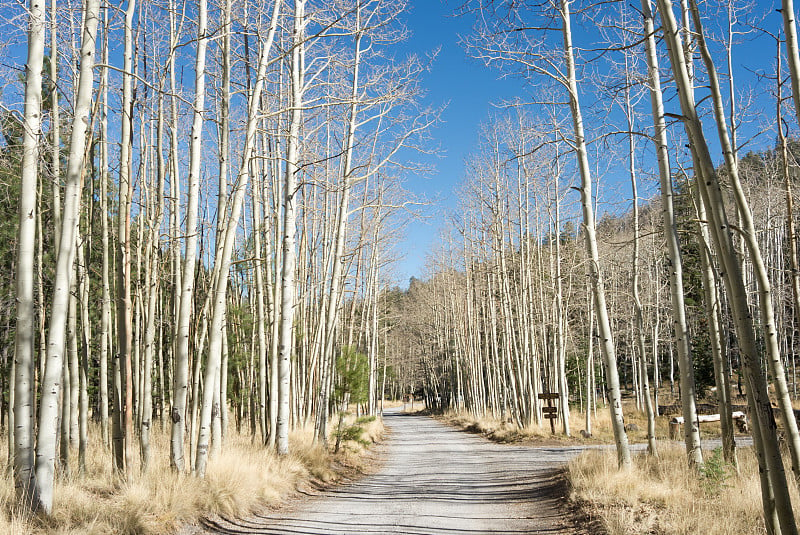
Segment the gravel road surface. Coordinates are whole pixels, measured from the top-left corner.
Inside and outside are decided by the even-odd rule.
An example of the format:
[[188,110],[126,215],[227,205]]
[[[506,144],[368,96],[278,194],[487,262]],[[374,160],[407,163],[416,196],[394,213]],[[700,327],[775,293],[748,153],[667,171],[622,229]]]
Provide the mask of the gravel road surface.
[[381,448],[380,456],[385,459],[378,471],[353,483],[320,492],[318,496],[294,499],[278,511],[235,520],[217,519],[204,521],[205,533],[233,535],[256,534],[409,534],[476,535],[486,533],[519,534],[537,533],[550,534],[582,533],[572,522],[564,506],[564,488],[555,475],[557,468],[579,452],[579,448],[555,448],[500,445],[446,426],[428,417],[387,412],[383,419],[391,434]]

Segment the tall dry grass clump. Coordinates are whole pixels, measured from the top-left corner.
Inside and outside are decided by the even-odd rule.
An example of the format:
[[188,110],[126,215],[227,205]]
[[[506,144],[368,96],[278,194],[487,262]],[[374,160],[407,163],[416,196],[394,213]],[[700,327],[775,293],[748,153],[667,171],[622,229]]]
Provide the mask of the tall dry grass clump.
[[[560,420],[555,420],[555,433],[552,433],[549,422],[545,420],[539,425],[520,426],[513,422],[490,414],[477,416],[465,411],[449,410],[437,416],[441,421],[467,431],[480,434],[491,440],[498,442],[529,442],[556,441],[567,444],[608,444],[614,442],[613,430],[609,411],[604,407],[599,407],[592,414],[591,436],[587,437],[581,433],[585,425],[585,412],[573,409],[570,412],[571,437],[566,437],[562,432],[562,424]],[[645,413],[636,409],[634,401],[624,402],[623,408],[628,437],[632,443],[647,442],[647,417]],[[657,417],[656,422],[656,439],[665,439],[669,438],[669,417]],[[701,437],[706,438],[718,438],[721,434],[719,423],[704,423],[701,427]]]
[[448,424],[472,433],[480,434],[491,440],[498,442],[510,442],[540,439],[550,436],[550,429],[533,425],[526,427],[521,427],[512,422],[491,415],[477,416],[467,412],[461,412],[450,410],[439,416],[439,419]]
[[[730,535],[765,534],[757,462],[751,448],[740,449],[738,454],[740,469],[738,475],[735,468],[723,462],[720,451],[706,452],[706,467],[698,474],[687,466],[685,450],[682,446],[661,444],[658,458],[642,454],[635,456],[632,470],[622,471],[617,468],[616,454],[612,451],[592,451],[583,453],[568,464],[568,477],[571,483],[571,498],[582,506],[589,514],[598,518],[610,535],[701,533],[705,535]],[[793,488],[793,502],[800,504],[797,489]]]
[[[27,519],[16,510],[13,484],[5,455],[0,461],[3,476],[0,480],[0,533],[27,535],[39,533],[80,534],[162,534],[176,531],[181,525],[195,521],[205,515],[243,516],[267,505],[274,505],[295,491],[303,482],[313,478],[327,482],[336,479],[337,475],[332,466],[336,457],[326,449],[312,440],[313,431],[309,429],[296,430],[290,437],[292,455],[280,458],[246,435],[238,434],[231,426],[221,452],[210,460],[205,479],[199,479],[188,474],[176,474],[169,467],[169,434],[154,428],[151,437],[151,465],[147,473],[138,475],[131,482],[123,482],[113,476],[110,450],[101,443],[99,429],[92,427],[90,436],[91,440],[85,473],[58,478],[56,487],[53,516]],[[73,472],[77,472],[77,452],[72,453]],[[0,442],[0,450],[7,451],[7,443],[4,437]]]

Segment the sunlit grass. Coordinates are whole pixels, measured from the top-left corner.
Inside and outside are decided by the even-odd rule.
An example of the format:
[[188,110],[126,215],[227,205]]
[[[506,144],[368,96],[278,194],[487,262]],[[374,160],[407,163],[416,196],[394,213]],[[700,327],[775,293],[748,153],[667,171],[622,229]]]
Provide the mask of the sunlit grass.
[[[707,470],[699,474],[688,467],[685,449],[673,444],[660,448],[658,458],[641,454],[634,456],[634,465],[630,471],[618,470],[615,451],[586,451],[568,464],[568,476],[572,485],[571,498],[584,506],[590,514],[598,517],[610,535],[701,533],[705,535],[765,534],[757,462],[750,448],[741,449],[738,456],[740,469],[738,474],[732,466],[724,464],[717,454],[706,452]],[[800,497],[791,483],[794,504],[799,503]]]
[[[610,444],[614,442],[614,438],[609,408],[601,403],[590,413],[591,427],[591,436],[586,436],[586,413],[572,406],[570,412],[570,438],[564,435],[561,419],[555,421],[555,432],[553,434],[548,420],[542,420],[541,425],[532,424],[525,426],[520,426],[506,418],[491,414],[477,415],[464,411],[448,411],[438,417],[445,422],[468,431],[480,434],[496,442],[540,441],[547,440],[575,444]],[[627,399],[623,402],[623,415],[629,442],[640,443],[647,441],[647,417],[645,412],[636,408],[635,402]],[[655,436],[658,441],[669,440],[669,422],[673,415],[662,415],[655,418]],[[719,422],[708,422],[700,426],[702,440],[718,438],[722,435]],[[662,395],[662,403],[680,403],[677,399]]]
[[[234,427],[230,427],[221,452],[209,461],[206,477],[201,480],[188,474],[176,474],[169,467],[169,433],[154,427],[151,440],[151,465],[147,473],[135,476],[130,482],[121,483],[113,478],[111,452],[102,444],[98,427],[93,424],[90,428],[90,446],[85,473],[57,479],[53,514],[47,518],[39,516],[27,519],[17,511],[13,485],[5,454],[0,461],[3,476],[0,480],[0,533],[23,535],[38,533],[81,534],[159,534],[173,532],[183,524],[195,521],[202,516],[212,514],[242,516],[268,505],[276,504],[289,495],[303,482],[311,478],[326,482],[338,478],[332,462],[335,457],[345,464],[356,462],[362,447],[349,449],[347,453],[336,457],[313,439],[313,429],[300,429],[290,433],[290,456],[279,457],[246,434],[238,434]],[[370,423],[369,438],[377,441],[384,429],[380,419]],[[5,436],[0,441],[0,451],[7,452],[7,442]],[[72,452],[73,472],[77,472],[77,452]]]

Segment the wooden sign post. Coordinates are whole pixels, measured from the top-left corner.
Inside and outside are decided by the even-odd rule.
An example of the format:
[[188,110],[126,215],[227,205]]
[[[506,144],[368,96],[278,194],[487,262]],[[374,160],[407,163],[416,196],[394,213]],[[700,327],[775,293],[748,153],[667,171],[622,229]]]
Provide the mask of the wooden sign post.
[[539,393],[537,398],[546,400],[547,405],[542,408],[543,417],[550,420],[550,425],[552,434],[555,434],[555,420],[558,416],[557,407],[553,406],[553,400],[559,399],[559,393],[555,392]]

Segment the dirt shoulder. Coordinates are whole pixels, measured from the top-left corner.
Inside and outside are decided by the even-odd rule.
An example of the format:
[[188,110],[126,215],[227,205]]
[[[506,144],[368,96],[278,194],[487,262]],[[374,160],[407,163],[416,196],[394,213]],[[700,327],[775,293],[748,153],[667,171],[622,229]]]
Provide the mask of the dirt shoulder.
[[496,444],[482,438],[455,430],[427,417],[393,413],[386,415],[385,422],[393,435],[375,451],[375,472],[345,484],[327,488],[311,489],[282,507],[242,519],[210,519],[197,533],[249,534],[303,533],[308,535],[345,533],[373,534],[398,533],[410,534],[507,533],[596,533],[577,517],[568,501],[568,488],[561,467],[575,453],[555,447],[535,448],[524,446]]

